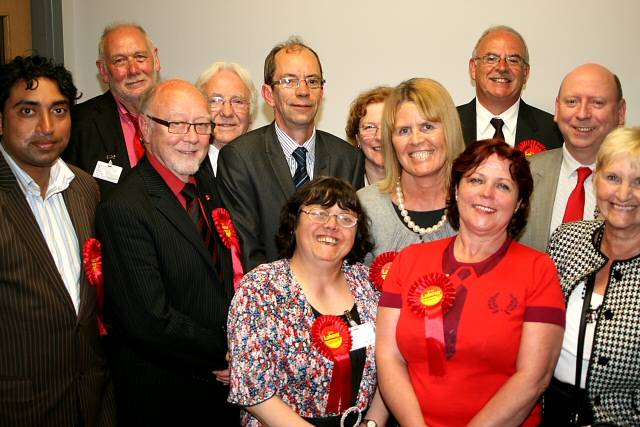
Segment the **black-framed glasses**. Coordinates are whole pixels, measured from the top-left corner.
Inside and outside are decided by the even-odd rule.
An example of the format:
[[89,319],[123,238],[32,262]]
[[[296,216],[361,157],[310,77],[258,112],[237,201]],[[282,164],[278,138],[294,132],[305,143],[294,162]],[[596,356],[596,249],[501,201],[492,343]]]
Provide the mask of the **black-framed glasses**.
[[250,105],[250,101],[246,98],[235,96],[228,98],[221,96],[210,96],[209,99],[209,106],[212,111],[218,111],[222,109],[227,101],[233,110],[237,112],[243,112],[247,111]]
[[507,55],[503,57],[492,53],[489,53],[473,59],[480,60],[483,64],[488,65],[496,65],[504,58],[508,66],[513,67],[522,67],[528,64],[521,56],[516,54],[512,55]]
[[187,134],[190,130],[192,125],[194,128],[196,133],[200,135],[211,135],[215,127],[215,123],[210,121],[211,122],[192,123],[188,122],[176,121],[167,121],[153,116],[147,115],[147,117],[155,122],[164,126],[168,128],[168,132],[174,134]]
[[335,217],[337,224],[344,228],[352,228],[357,224],[358,220],[355,216],[349,213],[330,214],[327,210],[320,208],[313,208],[309,210],[300,209],[300,211],[308,215],[311,220],[316,223],[321,224],[326,224],[331,217]]
[[274,81],[272,85],[279,85],[285,88],[290,89],[295,88],[299,88],[302,81],[304,81],[309,89],[317,89],[322,87],[326,81],[319,77],[308,77],[301,79],[294,77],[284,77],[280,79],[275,81]]
[[365,124],[359,128],[359,132],[362,137],[367,138],[371,138],[375,137],[379,130],[381,133],[381,127],[377,125],[371,124]]

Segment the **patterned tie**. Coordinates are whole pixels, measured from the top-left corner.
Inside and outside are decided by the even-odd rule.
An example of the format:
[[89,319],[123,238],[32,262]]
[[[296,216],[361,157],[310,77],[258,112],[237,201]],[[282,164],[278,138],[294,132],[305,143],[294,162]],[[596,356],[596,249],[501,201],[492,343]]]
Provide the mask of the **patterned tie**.
[[144,147],[142,143],[142,137],[139,125],[137,116],[127,112],[127,116],[134,126],[135,132],[132,143],[134,151],[134,159],[131,159],[131,167],[134,167],[138,162],[144,155],[145,151]]
[[505,140],[504,135],[502,130],[504,123],[502,119],[498,118],[492,118],[490,122],[493,127],[494,127],[495,131],[493,138],[497,138],[500,139]]
[[293,178],[294,184],[296,188],[299,188],[307,182],[309,181],[309,176],[306,167],[306,158],[307,150],[303,147],[298,147],[293,151],[292,155],[296,161],[297,165]]
[[195,185],[191,183],[186,183],[181,193],[186,201],[187,212],[194,223],[199,233],[202,237],[205,245],[214,258],[215,256],[213,245],[213,237],[205,218],[202,213],[202,210],[198,196],[197,189]]
[[583,216],[585,200],[585,195],[584,184],[586,180],[592,173],[591,169],[587,167],[581,167],[577,169],[578,178],[576,186],[570,195],[567,202],[565,213],[563,219],[563,223],[581,220]]

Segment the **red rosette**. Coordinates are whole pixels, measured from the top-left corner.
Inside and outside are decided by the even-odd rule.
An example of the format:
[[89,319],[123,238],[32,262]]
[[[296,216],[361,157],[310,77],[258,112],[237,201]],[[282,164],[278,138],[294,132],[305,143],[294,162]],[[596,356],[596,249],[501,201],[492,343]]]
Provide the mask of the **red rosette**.
[[412,286],[408,294],[408,302],[411,309],[416,315],[424,318],[424,331],[427,349],[427,355],[430,374],[440,376],[445,374],[445,348],[443,324],[443,315],[452,307],[455,300],[455,290],[448,277],[441,273],[432,273],[419,278]]
[[399,253],[395,251],[389,251],[380,254],[375,258],[370,266],[369,273],[369,277],[370,281],[374,284],[379,291],[382,291],[382,287],[390,269],[395,258]]
[[83,256],[83,267],[88,281],[91,286],[96,288],[97,308],[97,320],[100,333],[102,336],[107,335],[107,330],[103,319],[104,291],[104,279],[102,269],[102,263],[101,244],[96,238],[89,238],[84,243],[82,252]]
[[540,141],[533,139],[528,139],[521,142],[517,144],[517,149],[525,154],[526,157],[530,156],[546,151],[546,147]]
[[338,316],[328,315],[321,315],[314,322],[311,329],[312,341],[314,345],[320,352],[325,357],[333,361],[334,365],[331,381],[328,388],[328,399],[326,407],[326,413],[340,413],[350,407],[352,398],[351,393],[351,363],[349,355],[352,344],[352,338],[348,324]]
[[240,245],[238,235],[228,210],[224,208],[215,208],[212,213],[212,218],[216,229],[223,243],[231,252],[233,272],[233,278],[234,290],[236,290],[243,276],[243,270],[240,253]]

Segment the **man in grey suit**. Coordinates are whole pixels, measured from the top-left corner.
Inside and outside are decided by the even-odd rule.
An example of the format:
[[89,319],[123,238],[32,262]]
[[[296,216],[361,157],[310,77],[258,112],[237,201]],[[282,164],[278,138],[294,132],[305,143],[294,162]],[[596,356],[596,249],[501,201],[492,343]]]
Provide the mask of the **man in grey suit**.
[[561,146],[562,140],[551,114],[529,105],[520,98],[530,73],[529,52],[523,37],[513,28],[506,26],[495,26],[486,30],[478,40],[469,61],[469,72],[476,89],[476,97],[468,103],[457,107],[459,114],[466,144],[479,140],[491,138],[495,135],[503,139],[510,145],[516,147],[529,155]]
[[100,426],[115,425],[115,409],[113,391],[100,338],[96,313],[97,293],[83,271],[83,246],[93,234],[95,208],[99,198],[98,187],[91,177],[79,169],[66,164],[59,157],[69,141],[71,122],[70,109],[78,94],[70,73],[64,67],[39,56],[19,57],[0,67],[1,142],[0,159],[0,426]]
[[297,38],[291,38],[286,42],[275,46],[265,60],[262,95],[268,105],[274,108],[275,122],[255,130],[233,141],[220,151],[218,163],[218,173],[221,195],[225,205],[229,208],[242,240],[243,261],[246,271],[262,263],[276,260],[278,256],[275,239],[279,223],[279,216],[281,208],[298,187],[311,179],[326,175],[339,177],[359,188],[363,186],[364,164],[361,152],[346,142],[328,133],[316,129],[314,121],[322,100],[324,82],[321,65],[317,54]]
[[[617,76],[603,66],[596,64],[584,64],[571,71],[563,80],[557,97],[555,118],[564,138],[564,145],[560,148],[543,153],[530,159],[531,170],[534,181],[534,186],[528,223],[519,241],[540,250],[545,250],[550,234],[563,222],[579,219],[593,219],[596,205],[593,187],[593,173],[596,156],[602,142],[608,133],[625,122],[626,103],[623,97],[621,85]],[[569,217],[567,210],[567,203],[574,191],[584,194],[582,210],[577,217]]]
[[156,84],[160,67],[158,52],[144,29],[137,24],[127,23],[116,23],[106,27],[100,39],[96,63],[102,82],[110,87],[108,91],[76,106],[73,111],[73,123],[71,139],[69,145],[63,154],[65,161],[79,167],[97,179],[103,199],[115,186],[137,163],[144,153],[137,121],[139,99],[150,87]]

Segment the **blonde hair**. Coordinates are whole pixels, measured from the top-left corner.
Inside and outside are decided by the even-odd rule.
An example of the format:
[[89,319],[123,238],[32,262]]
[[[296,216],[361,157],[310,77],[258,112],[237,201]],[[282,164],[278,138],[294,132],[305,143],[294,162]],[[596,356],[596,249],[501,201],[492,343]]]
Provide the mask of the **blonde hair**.
[[640,168],[640,127],[632,128],[617,128],[612,131],[605,137],[596,157],[596,174],[599,175],[603,168],[607,166],[616,158],[622,155],[630,161],[635,167]]
[[394,190],[397,181],[401,174],[402,169],[392,143],[392,138],[395,125],[396,115],[401,105],[406,102],[413,102],[426,120],[442,123],[447,151],[443,172],[446,185],[448,188],[450,177],[451,167],[454,159],[463,152],[465,147],[458,112],[450,95],[444,87],[435,80],[424,78],[414,78],[403,82],[392,90],[384,105],[382,123],[382,141],[385,160],[385,177],[378,183],[380,191],[390,193]]

